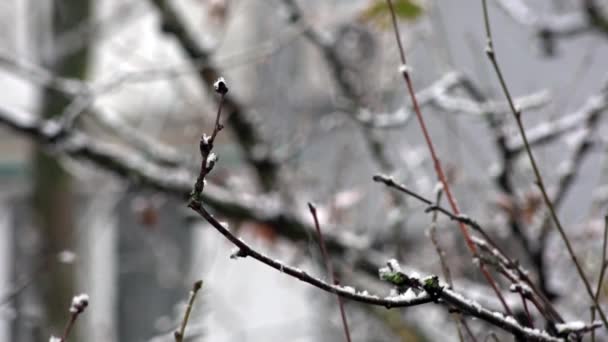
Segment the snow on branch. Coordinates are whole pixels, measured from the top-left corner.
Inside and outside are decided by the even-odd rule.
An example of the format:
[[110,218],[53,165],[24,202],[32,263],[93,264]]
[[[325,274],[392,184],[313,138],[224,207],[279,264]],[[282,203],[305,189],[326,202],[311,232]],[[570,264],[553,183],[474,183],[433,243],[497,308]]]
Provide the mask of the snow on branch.
[[[561,117],[553,121],[541,123],[534,127],[527,130],[527,134],[528,140],[531,146],[548,143],[579,127],[592,123],[604,112],[608,109],[608,88],[592,96],[575,112]],[[507,145],[511,153],[518,153],[524,151],[524,144],[521,136],[518,134],[507,139]]]

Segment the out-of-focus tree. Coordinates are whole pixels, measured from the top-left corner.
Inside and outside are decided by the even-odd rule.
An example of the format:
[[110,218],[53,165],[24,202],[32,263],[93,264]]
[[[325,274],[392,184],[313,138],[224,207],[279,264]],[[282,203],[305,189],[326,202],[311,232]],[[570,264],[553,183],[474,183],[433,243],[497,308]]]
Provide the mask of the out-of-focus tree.
[[[39,230],[41,245],[37,263],[44,263],[43,275],[35,284],[40,293],[44,303],[45,317],[42,336],[48,336],[52,332],[57,333],[65,326],[66,308],[70,303],[75,290],[75,277],[73,264],[56,262],[58,255],[63,252],[72,253],[75,249],[75,217],[77,202],[70,173],[66,171],[63,165],[43,147],[36,147],[32,159],[32,187],[31,198],[35,223]],[[38,29],[37,36],[46,38],[39,41],[41,65],[57,76],[82,80],[86,78],[89,56],[89,39],[82,35],[73,35],[79,30],[85,31],[90,24],[91,12],[91,0],[55,0],[50,2],[50,20],[44,20],[43,23],[50,23],[50,27],[43,25],[32,25]],[[40,117],[45,120],[58,119],[72,101],[68,96],[53,89],[44,89],[40,105]],[[66,50],[66,42],[70,39],[76,40]]]

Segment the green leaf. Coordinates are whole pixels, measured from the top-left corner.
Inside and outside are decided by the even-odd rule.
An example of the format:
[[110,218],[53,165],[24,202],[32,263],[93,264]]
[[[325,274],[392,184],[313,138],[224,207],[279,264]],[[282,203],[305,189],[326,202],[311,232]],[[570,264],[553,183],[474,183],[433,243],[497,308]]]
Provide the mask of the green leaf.
[[406,275],[401,272],[385,272],[381,273],[381,279],[390,283],[396,286],[402,286],[406,284],[409,279]]
[[[387,0],[374,0],[371,4],[364,9],[360,16],[361,19],[365,22],[374,22],[382,26],[387,24],[390,17],[390,9],[386,1]],[[401,20],[413,20],[419,17],[422,13],[422,7],[413,0],[394,0],[393,5],[396,17]]]

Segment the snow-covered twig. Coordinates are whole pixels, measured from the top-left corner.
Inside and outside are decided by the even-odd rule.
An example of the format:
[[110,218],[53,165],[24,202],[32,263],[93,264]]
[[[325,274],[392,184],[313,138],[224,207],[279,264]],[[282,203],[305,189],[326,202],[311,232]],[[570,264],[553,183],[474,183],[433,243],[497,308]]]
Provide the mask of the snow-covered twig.
[[57,338],[53,336],[49,337],[51,342],[65,342],[69,336],[76,321],[80,314],[82,314],[89,304],[89,296],[84,293],[83,294],[77,295],[73,297],[69,310],[70,318],[67,323],[61,338]]
[[559,335],[566,337],[570,335],[581,335],[595,330],[602,327],[602,321],[595,321],[590,324],[587,324],[581,321],[574,321],[555,325],[556,329]]

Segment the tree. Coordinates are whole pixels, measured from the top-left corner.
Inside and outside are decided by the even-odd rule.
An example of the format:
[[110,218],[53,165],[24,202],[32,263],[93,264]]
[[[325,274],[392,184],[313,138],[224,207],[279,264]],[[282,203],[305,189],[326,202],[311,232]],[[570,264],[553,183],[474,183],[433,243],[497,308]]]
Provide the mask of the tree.
[[[485,0],[470,9],[446,3],[424,6],[410,1],[368,1],[356,10],[351,3],[325,13],[322,3],[278,1],[288,28],[272,41],[231,59],[233,64],[262,59],[271,63],[246,74],[221,70],[231,63],[201,43],[197,28],[173,1],[151,0],[159,33],[188,60],[189,84],[215,103],[204,107],[209,114],[200,141],[189,143],[190,155],[154,137],[96,101],[97,89],[110,89],[137,81],[181,74],[183,67],[128,72],[99,85],[76,81],[51,70],[15,64],[29,79],[73,97],[84,96],[92,119],[121,140],[119,145],[70,120],[40,120],[9,108],[0,110],[0,121],[43,145],[59,147],[62,155],[108,171],[137,187],[145,187],[179,198],[236,247],[231,257],[253,259],[337,297],[345,338],[411,338],[413,330],[432,339],[451,337],[468,341],[509,333],[521,340],[551,341],[582,336],[598,329],[605,335],[606,320],[600,296],[606,257],[605,228],[600,217],[606,203],[601,194],[580,196],[571,206],[579,212],[592,211],[579,225],[599,243],[581,238],[566,212],[569,194],[592,184],[579,181],[600,167],[586,167],[584,160],[595,160],[604,142],[600,137],[602,116],[608,105],[607,88],[594,78],[594,85],[574,93],[564,79],[558,80],[558,98],[522,85],[533,72],[545,87],[557,76],[549,73],[550,59],[581,54],[566,37],[591,37],[595,43],[606,39],[605,14],[598,0],[544,14],[524,2],[498,1],[487,10]],[[319,248],[325,271],[301,270],[238,236],[248,230],[277,245],[287,241],[291,249],[309,255],[303,245]],[[525,69],[517,64],[527,54],[516,39],[507,38],[502,29],[510,19],[535,36],[543,54]],[[397,320],[374,307],[406,307],[422,305],[440,307],[441,318],[429,321],[398,310]],[[441,30],[461,15],[476,23],[474,43]],[[222,31],[231,8],[228,1],[215,1],[206,5],[216,25],[206,29]],[[464,64],[460,46],[471,44],[476,67],[483,71],[444,71]],[[591,306],[599,321],[572,322]],[[353,330],[362,322],[373,327],[372,317],[384,328],[381,332]],[[448,320],[454,322],[452,331],[438,332],[437,325]],[[423,30],[425,23],[433,23],[432,37],[425,42]],[[572,81],[580,82],[581,74],[572,70]],[[394,296],[375,295],[389,288]],[[563,169],[548,167],[563,160]],[[416,276],[412,268],[432,275]],[[591,58],[601,52],[582,51]],[[230,221],[231,229],[214,215]],[[532,111],[545,111],[545,115],[531,116]],[[189,97],[182,88],[177,96]],[[583,248],[594,251],[583,256]]]

